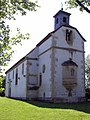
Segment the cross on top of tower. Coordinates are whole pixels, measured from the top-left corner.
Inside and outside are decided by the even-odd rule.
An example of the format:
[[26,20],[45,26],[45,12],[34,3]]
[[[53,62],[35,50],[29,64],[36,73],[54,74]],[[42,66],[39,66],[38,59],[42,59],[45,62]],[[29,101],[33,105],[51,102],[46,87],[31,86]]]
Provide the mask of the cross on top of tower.
[[63,3],[61,1],[61,10],[63,10]]

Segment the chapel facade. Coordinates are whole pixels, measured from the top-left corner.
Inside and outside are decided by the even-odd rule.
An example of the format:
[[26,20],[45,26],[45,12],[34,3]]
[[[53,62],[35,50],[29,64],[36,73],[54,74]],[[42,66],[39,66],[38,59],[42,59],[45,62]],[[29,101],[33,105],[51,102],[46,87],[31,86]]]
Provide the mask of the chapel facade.
[[8,70],[6,72],[6,89],[5,93],[6,97],[10,97],[15,98],[29,100],[44,100],[52,102],[81,102],[85,101],[85,67],[84,52],[85,54],[84,48],[84,44],[85,40],[77,29],[69,24],[71,14],[62,10],[59,10],[54,16],[54,31],[50,32],[47,36],[36,45],[36,47],[20,60]]

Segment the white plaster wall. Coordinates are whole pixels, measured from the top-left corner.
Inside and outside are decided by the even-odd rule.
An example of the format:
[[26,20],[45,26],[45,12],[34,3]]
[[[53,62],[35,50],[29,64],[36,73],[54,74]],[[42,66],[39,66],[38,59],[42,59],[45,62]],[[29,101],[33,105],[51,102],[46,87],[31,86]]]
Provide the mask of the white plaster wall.
[[6,74],[6,78],[5,89],[5,96],[8,96],[8,74]]
[[[45,96],[46,98],[51,97],[51,86],[50,88],[51,82],[50,80],[51,76],[51,69],[50,71],[51,65],[51,57],[50,59],[51,54],[51,50],[48,51],[39,57],[39,65],[38,76],[41,72],[42,76],[42,83],[39,89],[39,97],[44,97],[44,92],[45,94]],[[45,65],[45,69],[46,67],[45,72],[44,74],[42,71],[42,66]],[[41,50],[41,47],[40,48]]]
[[29,69],[29,73],[32,74],[37,74],[38,66],[38,60],[29,60],[30,65]]
[[[71,28],[63,27],[62,28],[58,30],[53,34],[54,38],[50,37],[49,39],[52,39],[50,40],[48,40],[39,47],[39,50],[40,54],[49,48],[50,44],[51,46],[53,38],[56,43],[56,47],[57,47],[55,51],[55,56],[56,60],[55,62],[56,70],[55,68],[56,76],[55,81],[57,81],[56,83],[57,95],[55,96],[60,97],[66,97],[68,96],[68,92],[62,84],[62,66],[61,64],[65,61],[69,60],[70,57],[71,59],[71,55],[69,51],[64,49],[59,49],[62,48],[69,48],[76,49],[77,51],[73,51],[73,53],[72,60],[78,65],[77,78],[78,78],[77,80],[77,84],[78,84],[76,88],[74,88],[73,93],[72,91],[73,96],[82,97],[86,96],[85,95],[84,77],[84,62],[81,61],[84,61],[83,53],[78,51],[82,51],[84,52],[84,50],[83,46],[84,42],[83,40],[76,30]],[[44,92],[46,93],[50,93],[48,92],[49,90],[51,94],[50,86],[49,86],[51,81],[49,79],[49,83],[48,84],[48,80],[45,80],[48,75],[48,77],[50,76],[49,72],[51,72],[49,68],[50,68],[50,63],[48,62],[51,62],[50,56],[47,55],[49,55],[48,52],[40,56],[39,61],[40,65],[39,63],[39,72],[43,73],[42,74],[43,80],[42,85],[39,90],[39,96],[42,97]],[[69,29],[73,31],[73,45],[71,46],[67,44],[66,39],[66,34],[65,30],[68,29]],[[43,64],[45,64],[45,60],[47,65],[48,65],[48,69],[46,74],[41,72]],[[49,42],[51,41],[51,43]],[[45,87],[46,86],[48,87]]]
[[55,79],[56,83],[57,87],[56,86],[57,92],[57,97],[62,97],[67,96],[67,93],[65,88],[62,84],[62,65],[61,64],[65,61],[69,59],[69,56],[68,51],[58,49],[57,48],[56,53],[55,57],[59,60],[57,61],[56,62],[56,71],[55,69],[56,73],[56,81]]
[[39,46],[39,56],[41,54],[50,48],[52,43],[52,37],[49,38],[49,39],[44,42],[44,43]]
[[[10,73],[10,78],[12,82],[11,82],[11,97],[15,97],[15,98],[24,98],[25,99],[26,98],[26,77],[23,76],[22,74],[22,64],[21,64],[18,66],[18,78],[20,78],[20,79],[18,79],[18,84],[17,85],[15,85],[15,77],[16,77],[16,68],[13,69],[12,71],[9,72]],[[7,84],[8,78],[6,77],[6,97],[8,95],[8,84]],[[27,61],[22,62],[24,63],[24,75],[26,75],[26,63]],[[12,76],[13,75],[13,70],[14,70],[14,80]],[[7,76],[7,75],[6,75]]]
[[29,53],[28,53],[27,57],[32,58],[37,58],[38,54],[38,47],[36,47]]
[[76,92],[76,96],[82,96],[82,98],[85,94],[85,85],[84,72],[84,63],[82,62],[83,60],[83,54],[81,53],[77,53],[77,58],[76,56],[75,60],[78,65],[78,69],[77,74],[78,78],[77,83],[77,87],[75,88]]
[[[83,40],[77,32],[76,30],[70,28],[73,32],[73,37],[74,43],[73,41],[73,46],[68,45],[65,39],[66,39],[65,33],[65,29],[67,29],[66,27],[62,27],[62,28],[55,32],[54,35],[58,38],[54,40],[56,41],[56,46],[57,47],[55,51],[56,55],[55,53],[55,58],[59,60],[57,60],[55,61],[56,67],[56,71],[55,69],[56,73],[57,89],[57,97],[64,97],[66,96],[67,98],[68,93],[67,91],[62,84],[62,66],[61,64],[65,61],[69,60],[70,57],[71,59],[71,55],[69,51],[68,50],[60,49],[60,47],[67,48],[71,48],[79,50],[84,52],[84,48],[83,46],[84,42]],[[84,62],[83,62],[84,60],[83,53],[78,51],[73,51],[73,55],[72,60],[78,65],[77,78],[78,78],[77,81],[77,86],[78,87],[74,88],[73,93],[74,96],[80,97],[84,97],[85,95],[84,77]]]
[[[58,61],[56,61],[56,74],[57,88],[57,96],[62,96],[60,97],[65,96],[69,95],[68,94],[67,90],[66,90],[62,84],[62,65],[61,65],[64,61],[69,60],[69,52],[65,50],[64,51],[62,50],[58,50],[60,49],[56,50],[56,58],[58,58]],[[77,87],[74,88],[73,93],[74,96],[80,96],[78,97],[82,96],[82,98],[85,94],[84,78],[84,68],[83,70],[84,66],[82,61],[83,59],[82,53],[76,52],[78,53],[74,53],[73,61],[78,65],[77,76]]]

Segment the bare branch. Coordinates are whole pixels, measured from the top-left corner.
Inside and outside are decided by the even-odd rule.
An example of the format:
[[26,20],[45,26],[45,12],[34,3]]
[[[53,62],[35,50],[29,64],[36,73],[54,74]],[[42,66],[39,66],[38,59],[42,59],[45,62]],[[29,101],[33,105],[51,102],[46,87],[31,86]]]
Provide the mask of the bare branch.
[[80,6],[85,10],[86,10],[86,12],[90,13],[90,10],[81,3],[81,1],[77,0],[76,1],[79,5]]

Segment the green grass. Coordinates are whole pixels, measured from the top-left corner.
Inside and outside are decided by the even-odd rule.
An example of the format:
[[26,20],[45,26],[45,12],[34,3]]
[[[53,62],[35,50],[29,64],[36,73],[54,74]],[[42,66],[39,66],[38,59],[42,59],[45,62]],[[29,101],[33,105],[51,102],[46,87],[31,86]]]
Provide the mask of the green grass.
[[17,100],[15,100],[3,97],[0,97],[0,120],[90,120],[90,102],[85,103],[69,104],[55,104],[40,102],[31,102],[29,103]]

